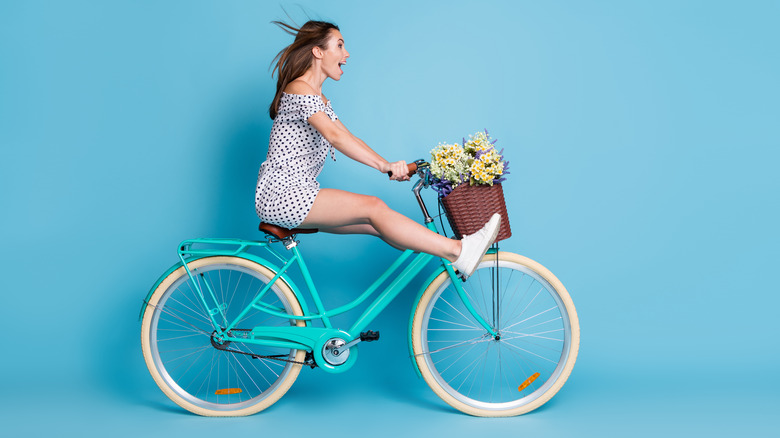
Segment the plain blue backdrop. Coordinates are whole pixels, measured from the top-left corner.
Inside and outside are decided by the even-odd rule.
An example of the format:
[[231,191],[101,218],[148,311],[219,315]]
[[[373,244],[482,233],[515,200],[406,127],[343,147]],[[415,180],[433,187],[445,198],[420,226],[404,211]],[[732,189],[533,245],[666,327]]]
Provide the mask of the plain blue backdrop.
[[[491,433],[544,436],[766,435],[777,429],[768,417],[780,408],[777,265],[780,120],[779,3],[772,1],[509,1],[275,2],[247,1],[3,1],[0,5],[0,283],[6,348],[0,366],[3,427],[30,436],[52,435],[73,427],[91,435],[207,435],[225,433],[321,432],[326,436],[471,435]],[[582,334],[580,357],[569,382],[549,404],[531,414],[511,419],[479,420],[450,410],[413,373],[405,343],[405,329],[418,281],[374,323],[383,340],[361,347],[361,359],[350,373],[336,376],[306,369],[288,394],[270,409],[253,417],[226,420],[200,418],[180,410],[159,391],[146,370],[140,350],[138,311],[148,288],[175,259],[176,243],[191,237],[260,238],[253,203],[256,172],[266,153],[271,122],[266,112],[276,86],[269,69],[272,57],[292,39],[268,22],[286,18],[282,7],[300,24],[310,17],[338,23],[351,55],[341,82],[328,82],[323,89],[346,126],[390,160],[424,158],[434,146],[488,127],[512,165],[505,189],[514,236],[502,246],[537,260],[553,271],[569,289],[579,312]],[[316,235],[301,240],[327,304],[336,306],[357,295],[398,253],[375,238]],[[389,183],[385,177],[340,155],[321,175],[321,185],[378,195],[398,211],[420,218],[407,184]]]

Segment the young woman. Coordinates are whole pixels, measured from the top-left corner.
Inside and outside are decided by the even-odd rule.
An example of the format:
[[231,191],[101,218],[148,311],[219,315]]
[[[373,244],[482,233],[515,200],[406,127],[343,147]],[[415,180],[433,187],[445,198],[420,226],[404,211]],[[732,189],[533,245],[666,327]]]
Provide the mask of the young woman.
[[405,161],[389,162],[350,132],[334,113],[329,101],[321,91],[326,79],[340,80],[343,73],[342,67],[349,57],[342,34],[335,24],[310,20],[298,29],[281,22],[273,22],[295,37],[294,42],[277,54],[274,72],[278,72],[277,91],[269,110],[273,123],[266,161],[261,165],[256,192],[256,211],[262,221],[286,228],[315,228],[332,233],[359,233],[377,236],[396,248],[425,252],[449,260],[464,279],[470,275],[496,237],[500,223],[500,216],[495,214],[483,229],[458,241],[440,235],[391,209],[377,197],[320,187],[317,179],[329,154],[335,160],[333,148],[354,160],[374,168],[384,174],[391,171],[391,180],[404,181],[409,179]]

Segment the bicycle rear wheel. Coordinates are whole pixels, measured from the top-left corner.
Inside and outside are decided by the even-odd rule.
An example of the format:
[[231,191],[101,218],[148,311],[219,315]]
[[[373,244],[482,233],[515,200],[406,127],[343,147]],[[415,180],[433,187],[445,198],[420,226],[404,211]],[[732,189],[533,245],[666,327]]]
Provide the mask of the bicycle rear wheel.
[[[279,359],[302,361],[306,351],[267,347],[245,343],[234,342],[220,345],[211,338],[214,330],[207,308],[203,305],[184,268],[180,267],[163,280],[151,296],[142,323],[142,349],[147,366],[156,383],[169,398],[183,408],[200,415],[209,416],[236,416],[249,415],[263,410],[279,399],[290,387],[300,372],[301,365]],[[214,309],[223,305],[227,323],[216,313],[217,322],[226,324],[238,317],[275,274],[264,266],[243,258],[218,256],[203,258],[187,263],[205,296],[210,297],[206,283],[220,302],[213,305]],[[292,290],[279,279],[262,299],[263,303],[284,310],[289,314],[303,315],[300,305]],[[257,310],[251,310],[231,334],[237,338],[257,326],[275,326],[304,325],[303,321],[276,317]],[[278,359],[261,358],[256,356],[278,356]],[[240,351],[247,354],[226,351],[225,349]]]
[[464,305],[446,272],[439,275],[428,285],[417,305],[413,319],[412,338],[415,359],[425,380],[438,396],[455,408],[470,415],[494,417],[519,415],[537,408],[549,400],[564,384],[572,370],[579,349],[579,323],[572,300],[559,280],[543,266],[525,257],[513,253],[499,252],[484,257],[477,270],[462,284],[476,312],[499,333],[495,339],[474,319]]

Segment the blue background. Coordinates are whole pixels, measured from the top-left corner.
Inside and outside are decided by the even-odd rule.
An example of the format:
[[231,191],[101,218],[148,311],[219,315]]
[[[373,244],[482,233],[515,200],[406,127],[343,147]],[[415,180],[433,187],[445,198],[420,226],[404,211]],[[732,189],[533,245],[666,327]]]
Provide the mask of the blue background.
[[[779,4],[772,1],[548,1],[263,2],[258,1],[4,2],[0,5],[0,243],[0,285],[6,348],[0,366],[3,427],[33,437],[75,428],[92,435],[180,434],[318,432],[335,437],[367,430],[374,436],[505,433],[544,436],[764,435],[777,428],[768,416],[780,408],[777,264],[780,121]],[[168,400],[149,377],[140,352],[138,312],[141,301],[158,275],[175,261],[175,245],[185,238],[210,236],[260,238],[253,203],[256,172],[265,155],[271,122],[266,113],[276,85],[268,70],[272,57],[292,40],[268,21],[285,18],[282,5],[299,24],[309,17],[337,22],[352,54],[341,82],[326,82],[325,91],[345,125],[390,160],[426,157],[431,148],[488,127],[512,163],[512,174],[505,187],[514,236],[502,246],[542,262],[565,283],[578,309],[583,333],[579,359],[569,382],[549,404],[529,415],[508,419],[475,419],[450,410],[411,370],[404,333],[418,282],[389,307],[372,328],[382,332],[382,341],[361,347],[361,361],[343,376],[305,370],[286,397],[264,413],[241,419],[206,419],[187,414]],[[327,305],[336,306],[357,295],[398,253],[376,238],[315,235],[302,242]],[[409,188],[341,156],[321,174],[322,185],[378,195],[397,210],[419,219]]]

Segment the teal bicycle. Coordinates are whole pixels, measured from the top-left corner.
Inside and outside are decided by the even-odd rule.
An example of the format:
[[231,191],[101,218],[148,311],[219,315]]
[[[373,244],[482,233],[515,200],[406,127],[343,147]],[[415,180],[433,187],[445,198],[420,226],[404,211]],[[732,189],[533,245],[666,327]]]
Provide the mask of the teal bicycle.
[[[193,239],[182,242],[178,249],[179,262],[166,271],[150,290],[141,309],[143,354],[149,371],[157,384],[174,403],[196,414],[208,416],[240,416],[254,414],[272,405],[289,390],[304,365],[337,374],[349,370],[357,360],[359,343],[377,341],[379,334],[366,328],[413,279],[424,272],[427,278],[415,301],[409,324],[408,343],[412,365],[437,395],[454,408],[474,416],[511,416],[526,413],[546,403],[563,385],[574,367],[579,347],[579,326],[576,310],[566,289],[550,271],[527,257],[498,250],[494,244],[470,278],[463,282],[446,260],[408,250],[403,252],[394,263],[355,300],[333,310],[325,310],[296,240],[297,235],[317,230],[292,230],[261,224],[269,239],[265,241],[230,239]],[[427,164],[418,160],[415,173],[420,177],[413,190],[429,229],[439,232],[419,193],[430,182]],[[349,329],[334,328],[330,318],[355,308],[376,295]],[[309,307],[302,290],[290,277],[295,265],[315,307]]]

